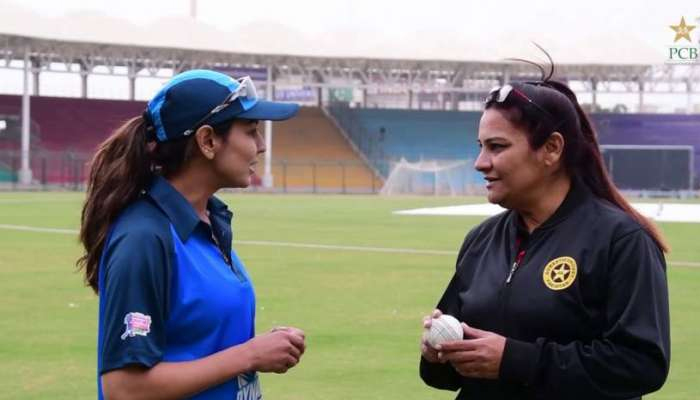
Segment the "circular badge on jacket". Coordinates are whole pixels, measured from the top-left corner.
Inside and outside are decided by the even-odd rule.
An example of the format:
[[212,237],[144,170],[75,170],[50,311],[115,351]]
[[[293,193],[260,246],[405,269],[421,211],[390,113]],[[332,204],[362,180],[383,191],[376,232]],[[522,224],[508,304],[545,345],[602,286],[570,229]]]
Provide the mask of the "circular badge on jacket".
[[570,257],[559,257],[548,262],[544,268],[543,277],[543,281],[548,288],[552,290],[562,290],[568,288],[575,280],[577,273],[577,265],[574,259]]

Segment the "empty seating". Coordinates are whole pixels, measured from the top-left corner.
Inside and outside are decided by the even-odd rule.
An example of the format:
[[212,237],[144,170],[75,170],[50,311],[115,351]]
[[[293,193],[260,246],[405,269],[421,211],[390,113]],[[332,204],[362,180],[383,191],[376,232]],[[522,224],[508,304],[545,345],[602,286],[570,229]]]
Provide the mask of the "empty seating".
[[[382,183],[375,171],[386,177],[393,163],[403,158],[409,161],[430,160],[475,160],[478,154],[477,135],[480,112],[417,110],[330,108],[330,119],[321,108],[303,107],[297,118],[275,124],[272,149],[274,185],[281,190],[351,192],[378,190]],[[84,164],[99,143],[128,118],[139,115],[145,107],[145,102],[31,96],[31,166],[37,179],[50,182],[83,178],[85,169]],[[597,128],[600,144],[653,145],[694,145],[695,179],[700,178],[700,115],[656,114],[596,114],[592,118]],[[2,179],[9,179],[18,166],[21,133],[21,96],[0,95],[0,118],[7,121],[7,128],[0,133],[0,163],[5,172]],[[480,174],[474,171],[473,182],[480,182]],[[352,145],[346,139],[342,132],[348,135]],[[358,155],[353,146],[363,154]],[[260,177],[264,174],[261,164]]]
[[[479,150],[477,143],[478,125],[481,112],[373,109],[353,109],[345,107],[333,107],[329,110],[355,143],[380,172],[386,176],[389,172],[391,162],[404,158],[409,161],[459,159],[475,160]],[[656,114],[601,114],[591,116],[598,131],[600,144],[653,145],[693,145],[695,149],[695,176],[700,178],[700,115]],[[479,174],[475,172],[474,181],[478,181]]]
[[[130,118],[142,114],[146,102],[31,96],[32,135],[31,144],[31,166],[35,180],[51,183],[83,181],[87,170],[85,165],[98,145],[116,128]],[[275,123],[272,151],[274,183],[278,189],[291,191],[364,192],[378,190],[382,182],[358,155],[333,123],[319,108],[302,108],[298,117],[282,123]],[[5,170],[15,171],[19,165],[20,134],[21,96],[0,95],[0,117],[13,121],[0,137],[0,151],[4,151],[0,163]],[[5,181],[12,175],[2,174]]]
[[352,139],[379,171],[386,177],[390,171],[391,164],[402,159],[409,161],[432,160],[475,160],[478,153],[477,132],[480,113],[474,112],[376,109],[355,109],[334,107],[329,110]]
[[[274,186],[281,190],[294,191],[344,192],[363,192],[377,190],[381,187],[381,181],[352,148],[340,131],[319,107],[302,107],[297,117],[290,120],[274,124],[272,153],[273,161],[272,170]],[[265,172],[261,169],[260,176]]]

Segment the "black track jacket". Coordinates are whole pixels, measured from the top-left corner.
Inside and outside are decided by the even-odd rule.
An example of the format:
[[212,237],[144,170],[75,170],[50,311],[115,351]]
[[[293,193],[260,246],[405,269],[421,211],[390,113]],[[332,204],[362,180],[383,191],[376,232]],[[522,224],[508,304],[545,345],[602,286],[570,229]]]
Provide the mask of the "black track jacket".
[[[594,196],[582,182],[576,180],[562,204],[548,220],[528,235],[516,213],[510,210],[486,220],[468,234],[458,256],[456,271],[437,307],[471,326],[507,337],[498,380],[465,379],[448,364],[432,364],[421,358],[419,375],[429,385],[441,389],[460,390],[457,399],[637,399],[643,394],[659,389],[668,374],[670,355],[668,295],[663,253],[647,232],[624,212],[609,203]],[[526,253],[507,283],[517,252],[516,241]]]

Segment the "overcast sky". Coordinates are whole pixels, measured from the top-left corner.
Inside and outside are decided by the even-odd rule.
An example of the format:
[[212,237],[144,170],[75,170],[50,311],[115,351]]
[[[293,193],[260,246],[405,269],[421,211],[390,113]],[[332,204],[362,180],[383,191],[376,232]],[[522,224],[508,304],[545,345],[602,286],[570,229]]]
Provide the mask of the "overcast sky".
[[[427,30],[443,30],[450,27],[474,34],[481,33],[484,40],[497,31],[551,34],[560,30],[564,36],[593,33],[599,30],[607,32],[629,32],[652,41],[659,32],[668,34],[668,25],[677,23],[681,16],[700,18],[700,3],[694,1],[589,0],[583,1],[514,1],[426,0],[422,1],[374,0],[336,0],[320,1],[298,0],[259,0],[247,2],[220,0],[197,0],[197,16],[204,22],[226,29],[269,20],[275,21],[304,32],[319,33],[339,29],[354,29],[392,33],[403,33]],[[189,16],[191,1],[187,0],[60,0],[9,0],[11,2],[47,16],[60,16],[82,11],[93,11],[143,24],[168,16]]]
[[[221,43],[210,44],[228,50],[317,54],[357,56],[370,56],[496,60],[508,56],[532,56],[536,52],[528,42],[536,41],[544,46],[561,62],[606,62],[615,63],[663,61],[668,47],[673,44],[674,33],[668,26],[677,24],[684,15],[688,24],[696,24],[700,15],[699,0],[656,1],[622,0],[549,1],[439,0],[404,1],[390,0],[315,1],[303,0],[257,0],[248,2],[221,0],[197,0],[197,18],[202,26],[233,35],[221,35]],[[33,24],[17,20],[10,11],[23,10],[45,18],[65,21],[62,25],[52,28],[75,36],[83,21],[103,16],[111,21],[102,23],[103,29],[83,29],[79,36],[99,36],[111,27],[120,28],[117,19],[126,20],[144,29],[143,45],[165,31],[176,43],[188,41],[186,20],[190,13],[190,0],[24,0],[0,0],[4,12],[0,16],[0,32],[12,26],[24,26],[46,35],[42,28],[50,23]],[[129,29],[110,34],[117,39],[135,41]],[[700,35],[699,28],[691,33],[696,46]],[[176,29],[148,29],[154,26],[172,28]],[[162,25],[163,20],[171,20],[171,25]],[[201,46],[201,42],[191,41],[192,46]]]

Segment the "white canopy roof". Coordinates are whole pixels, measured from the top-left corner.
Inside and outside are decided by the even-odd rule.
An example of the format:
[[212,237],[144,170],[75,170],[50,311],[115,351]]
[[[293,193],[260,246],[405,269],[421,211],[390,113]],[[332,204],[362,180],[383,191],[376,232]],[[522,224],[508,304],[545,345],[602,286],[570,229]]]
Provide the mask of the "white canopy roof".
[[541,54],[529,41],[535,40],[550,52],[556,63],[599,64],[662,64],[667,50],[665,40],[660,40],[658,46],[651,46],[632,32],[604,32],[592,27],[589,33],[569,34],[556,30],[546,37],[519,35],[504,30],[475,35],[457,27],[440,31],[427,31],[377,35],[376,32],[341,30],[330,31],[321,35],[304,33],[279,22],[249,24],[231,31],[224,31],[213,26],[185,17],[171,17],[146,25],[138,25],[125,20],[94,12],[75,13],[60,17],[46,17],[15,5],[4,3],[0,15],[0,33],[59,40],[99,43],[247,53],[282,54],[306,56],[469,61],[499,61],[507,57],[541,58]]

